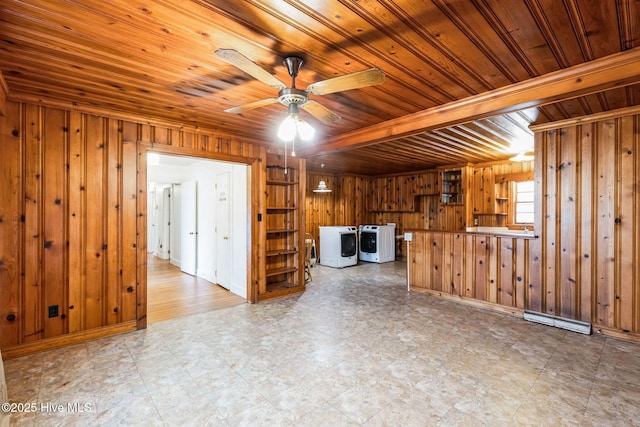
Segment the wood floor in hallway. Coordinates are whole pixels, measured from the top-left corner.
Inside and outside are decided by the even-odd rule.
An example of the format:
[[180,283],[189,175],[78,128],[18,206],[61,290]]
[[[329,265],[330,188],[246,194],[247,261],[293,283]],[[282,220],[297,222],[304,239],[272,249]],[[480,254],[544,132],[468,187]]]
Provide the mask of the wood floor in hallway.
[[181,317],[246,303],[245,299],[219,286],[201,278],[183,273],[179,268],[173,265],[167,260],[162,260],[150,254],[148,260],[148,275],[147,279],[148,287],[148,321],[151,323],[174,318]]

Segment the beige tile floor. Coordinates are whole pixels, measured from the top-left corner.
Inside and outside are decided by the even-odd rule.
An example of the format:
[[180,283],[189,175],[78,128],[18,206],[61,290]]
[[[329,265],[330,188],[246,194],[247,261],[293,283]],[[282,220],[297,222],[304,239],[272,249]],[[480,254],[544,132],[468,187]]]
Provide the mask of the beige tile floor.
[[[587,336],[536,324],[406,290],[404,263],[366,264],[340,269],[315,266],[312,281],[303,295],[253,305],[248,304],[153,324],[148,329],[5,362],[10,398],[13,402],[36,403],[38,412],[13,417],[13,425],[47,426],[52,425],[116,425],[323,426],[451,426],[640,425],[640,345],[595,335]],[[54,412],[55,404],[67,408],[68,403],[86,405],[87,412]]]

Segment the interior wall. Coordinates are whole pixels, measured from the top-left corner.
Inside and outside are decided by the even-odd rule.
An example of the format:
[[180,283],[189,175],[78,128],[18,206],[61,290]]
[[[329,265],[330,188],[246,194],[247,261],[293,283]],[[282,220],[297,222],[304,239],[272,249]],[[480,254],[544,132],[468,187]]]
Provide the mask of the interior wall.
[[640,332],[640,199],[639,195],[640,171],[640,114],[621,117],[535,128],[535,169],[536,199],[535,228],[541,237],[532,243],[531,271],[533,283],[540,283],[531,294],[530,308],[537,311],[593,323],[597,327],[603,329],[611,328],[620,332]]
[[[0,118],[0,144],[2,148],[0,159],[0,346],[2,350],[47,339],[110,326],[125,328],[146,325],[146,172],[146,163],[138,157],[146,153],[141,144],[193,156],[201,153],[205,156],[257,165],[257,159],[267,156],[265,147],[224,135],[151,125],[24,103],[9,101],[6,116]],[[252,226],[252,240],[260,245],[258,237],[263,227],[256,221]],[[256,263],[250,272],[257,283],[260,279],[260,263]],[[257,183],[264,178],[262,168],[252,166]],[[257,206],[262,206],[257,189],[250,197]],[[58,316],[49,316],[50,310],[57,306]]]

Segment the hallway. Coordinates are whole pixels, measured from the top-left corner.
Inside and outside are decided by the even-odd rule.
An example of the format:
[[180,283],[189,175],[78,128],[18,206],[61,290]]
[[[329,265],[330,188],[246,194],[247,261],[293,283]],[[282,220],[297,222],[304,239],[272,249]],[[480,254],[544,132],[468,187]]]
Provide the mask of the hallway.
[[201,313],[246,303],[246,300],[217,285],[196,276],[192,276],[181,272],[179,268],[173,265],[167,260],[162,260],[152,255],[148,255],[148,311],[147,316],[150,323]]

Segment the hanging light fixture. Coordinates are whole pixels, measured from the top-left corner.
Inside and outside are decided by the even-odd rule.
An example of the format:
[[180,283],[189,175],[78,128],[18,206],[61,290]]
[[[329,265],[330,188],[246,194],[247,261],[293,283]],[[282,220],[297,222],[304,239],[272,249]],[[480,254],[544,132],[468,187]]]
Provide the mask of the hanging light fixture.
[[[317,188],[312,190],[313,192],[318,193],[329,193],[333,191],[327,187],[326,183],[324,180],[320,180]],[[321,165],[321,168],[324,168],[325,164],[323,162]]]

